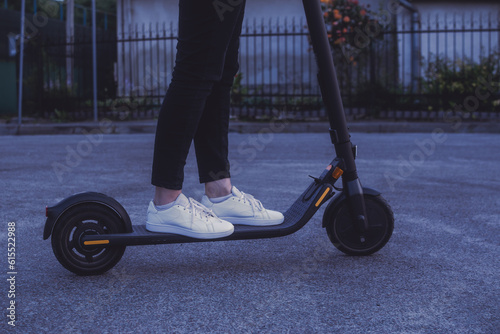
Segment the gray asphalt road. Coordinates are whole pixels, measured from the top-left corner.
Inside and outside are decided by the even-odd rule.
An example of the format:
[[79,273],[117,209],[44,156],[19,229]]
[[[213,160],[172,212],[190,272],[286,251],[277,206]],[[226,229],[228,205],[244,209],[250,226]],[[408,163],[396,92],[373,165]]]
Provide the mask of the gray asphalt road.
[[[8,323],[9,303],[15,299],[15,329],[21,333],[49,332],[54,333],[455,333],[500,333],[499,309],[500,135],[476,134],[369,134],[353,133],[353,140],[359,147],[358,165],[363,185],[379,189],[394,208],[396,223],[394,235],[385,248],[373,256],[356,258],[344,255],[331,244],[321,226],[322,208],[304,228],[293,235],[277,239],[210,243],[128,247],[121,261],[109,273],[95,277],[78,277],[63,268],[52,253],[50,240],[42,240],[45,207],[77,192],[93,190],[108,194],[123,203],[135,224],[144,222],[146,208],[153,190],[149,182],[154,135],[96,135],[0,137],[0,184],[1,193],[0,232],[3,250],[0,254],[1,289],[0,306],[3,310],[0,331],[13,329]],[[327,134],[279,134],[279,128],[270,128],[268,132],[248,135],[230,134],[234,184],[259,198],[267,207],[285,211],[310,181],[307,174],[318,175],[329,162],[333,153]],[[16,222],[15,297],[9,298],[7,235],[9,222]],[[185,193],[199,199],[203,192],[197,180],[194,155],[190,154],[186,171]]]

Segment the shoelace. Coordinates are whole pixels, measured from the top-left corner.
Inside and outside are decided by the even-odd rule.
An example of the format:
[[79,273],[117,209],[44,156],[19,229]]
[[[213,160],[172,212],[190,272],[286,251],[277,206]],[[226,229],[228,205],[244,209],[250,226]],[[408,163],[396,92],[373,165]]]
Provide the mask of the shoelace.
[[212,210],[209,209],[197,201],[191,198],[188,198],[189,203],[188,209],[192,210],[193,213],[192,218],[192,223],[194,223],[194,217],[197,216],[202,219],[205,219],[208,223],[208,218],[218,218],[213,214]]
[[252,209],[252,212],[256,213],[255,212],[256,208],[259,211],[263,211],[264,209],[262,203],[258,200],[254,198],[254,196],[245,193],[240,191],[242,195],[241,194],[240,199],[242,199],[244,203],[247,202],[251,205]]

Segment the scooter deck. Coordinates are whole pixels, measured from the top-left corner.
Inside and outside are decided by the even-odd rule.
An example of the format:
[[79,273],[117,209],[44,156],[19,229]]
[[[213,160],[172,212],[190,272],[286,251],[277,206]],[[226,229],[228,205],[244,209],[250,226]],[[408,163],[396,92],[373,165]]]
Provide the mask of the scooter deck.
[[88,246],[93,245],[142,245],[165,244],[236,240],[267,238],[279,237],[291,234],[303,227],[319,208],[324,203],[333,196],[333,187],[329,184],[318,184],[314,181],[284,214],[284,221],[281,225],[267,226],[255,226],[235,225],[234,231],[230,236],[214,239],[200,239],[174,234],[153,232],[147,231],[145,225],[133,225],[133,231],[129,233],[98,235],[88,235],[82,238],[83,243]]

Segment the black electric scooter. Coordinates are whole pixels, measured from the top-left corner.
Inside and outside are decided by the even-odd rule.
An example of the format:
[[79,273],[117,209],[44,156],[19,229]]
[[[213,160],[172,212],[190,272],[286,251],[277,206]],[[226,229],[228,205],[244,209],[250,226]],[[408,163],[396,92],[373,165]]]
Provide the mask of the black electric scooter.
[[[323,99],[330,122],[330,136],[336,152],[336,157],[324,171],[309,186],[284,214],[284,223],[275,226],[261,227],[236,225],[233,235],[217,239],[196,239],[174,234],[148,232],[144,225],[133,225],[126,211],[121,204],[112,198],[100,193],[88,192],[74,195],[63,200],[56,205],[46,209],[47,218],[43,236],[44,240],[52,236],[52,248],[57,259],[65,268],[79,275],[94,275],[103,273],[115,266],[121,258],[126,246],[236,240],[281,237],[296,232],[306,224],[323,203],[334,197],[327,207],[323,217],[323,224],[332,243],[341,251],[350,255],[370,255],[381,249],[389,240],[393,232],[394,222],[392,209],[377,190],[362,188],[355,166],[356,147],[351,143],[330,47],[323,19],[320,0],[303,0],[309,31],[319,70],[318,78]],[[342,189],[335,187],[335,183],[342,176]],[[335,190],[339,191],[334,198]]]

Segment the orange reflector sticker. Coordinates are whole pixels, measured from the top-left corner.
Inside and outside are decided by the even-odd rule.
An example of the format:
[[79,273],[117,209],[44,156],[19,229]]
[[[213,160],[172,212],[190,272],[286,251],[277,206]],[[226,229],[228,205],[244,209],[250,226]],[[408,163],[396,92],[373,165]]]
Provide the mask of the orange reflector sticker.
[[84,245],[96,245],[109,244],[109,240],[96,240],[94,241],[86,241],[85,240]]
[[341,178],[339,177],[343,174],[343,170],[338,167],[336,167],[332,174],[332,176],[336,179]]
[[320,198],[316,203],[315,206],[318,207],[319,207],[319,206],[326,196],[330,191],[330,190],[328,187],[324,192]]

